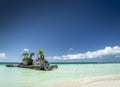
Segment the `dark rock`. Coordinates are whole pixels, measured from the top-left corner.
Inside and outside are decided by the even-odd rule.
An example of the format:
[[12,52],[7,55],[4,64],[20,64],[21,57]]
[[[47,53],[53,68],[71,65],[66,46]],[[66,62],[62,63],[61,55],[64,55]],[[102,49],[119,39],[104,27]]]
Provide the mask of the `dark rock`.
[[13,67],[13,64],[9,64],[7,65],[5,66],[7,67]]
[[[58,67],[58,65],[54,65],[50,66],[49,62],[44,58],[44,55],[41,55],[41,57],[33,61],[32,57],[33,53],[32,52],[30,58],[25,57],[23,60],[23,62],[17,65],[9,64],[5,66],[8,67],[16,67],[25,68],[38,70],[42,70],[49,71],[55,69],[59,68]],[[27,55],[28,57],[28,54],[23,54],[26,56]]]

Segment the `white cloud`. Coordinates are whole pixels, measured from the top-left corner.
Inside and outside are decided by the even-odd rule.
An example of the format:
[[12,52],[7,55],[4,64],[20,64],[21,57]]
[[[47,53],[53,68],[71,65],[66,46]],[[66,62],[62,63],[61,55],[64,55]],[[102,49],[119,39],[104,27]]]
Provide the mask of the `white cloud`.
[[116,55],[115,57],[120,57],[120,55]]
[[5,58],[6,56],[6,54],[4,53],[0,53],[0,58]]
[[69,51],[73,50],[73,48],[69,48]]
[[24,49],[24,52],[29,52],[29,49]]
[[92,51],[89,51],[85,53],[71,54],[64,55],[60,56],[56,56],[50,57],[48,58],[51,58],[55,60],[57,59],[58,60],[74,59],[79,59],[92,58],[99,58],[104,56],[115,55],[119,55],[120,53],[120,47],[119,46],[116,46],[112,47],[106,47],[103,49],[98,50],[94,51],[90,52]]

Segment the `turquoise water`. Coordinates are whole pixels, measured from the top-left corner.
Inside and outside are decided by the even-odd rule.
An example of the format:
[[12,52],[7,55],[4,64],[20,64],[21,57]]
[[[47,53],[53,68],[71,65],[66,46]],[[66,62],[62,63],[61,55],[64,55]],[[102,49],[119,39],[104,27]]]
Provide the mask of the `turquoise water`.
[[8,67],[5,67],[5,64],[1,64],[0,67],[0,87],[56,87],[56,84],[59,84],[64,82],[65,81],[75,79],[87,77],[94,76],[111,75],[116,74],[120,74],[120,63],[114,63],[112,64],[58,64],[59,68],[52,71],[40,71],[28,69],[19,68],[11,67],[12,68]]

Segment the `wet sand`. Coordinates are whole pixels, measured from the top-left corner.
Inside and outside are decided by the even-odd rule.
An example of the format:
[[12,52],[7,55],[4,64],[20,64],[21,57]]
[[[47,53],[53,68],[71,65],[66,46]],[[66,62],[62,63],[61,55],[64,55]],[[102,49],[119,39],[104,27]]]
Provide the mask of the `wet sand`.
[[70,81],[65,82],[62,84],[60,84],[56,87],[120,87],[120,75],[109,75],[107,76],[102,76],[90,77],[77,79]]

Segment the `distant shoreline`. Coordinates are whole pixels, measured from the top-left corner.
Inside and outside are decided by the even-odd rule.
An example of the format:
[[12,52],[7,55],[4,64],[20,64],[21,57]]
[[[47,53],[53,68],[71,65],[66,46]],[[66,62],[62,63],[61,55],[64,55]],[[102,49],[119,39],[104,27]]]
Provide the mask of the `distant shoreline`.
[[[50,64],[113,64],[120,63],[120,62],[50,62]],[[18,64],[22,62],[20,62],[0,62],[0,64]]]
[[114,63],[120,63],[120,62],[49,62],[52,64],[108,64],[111,63],[109,64]]

